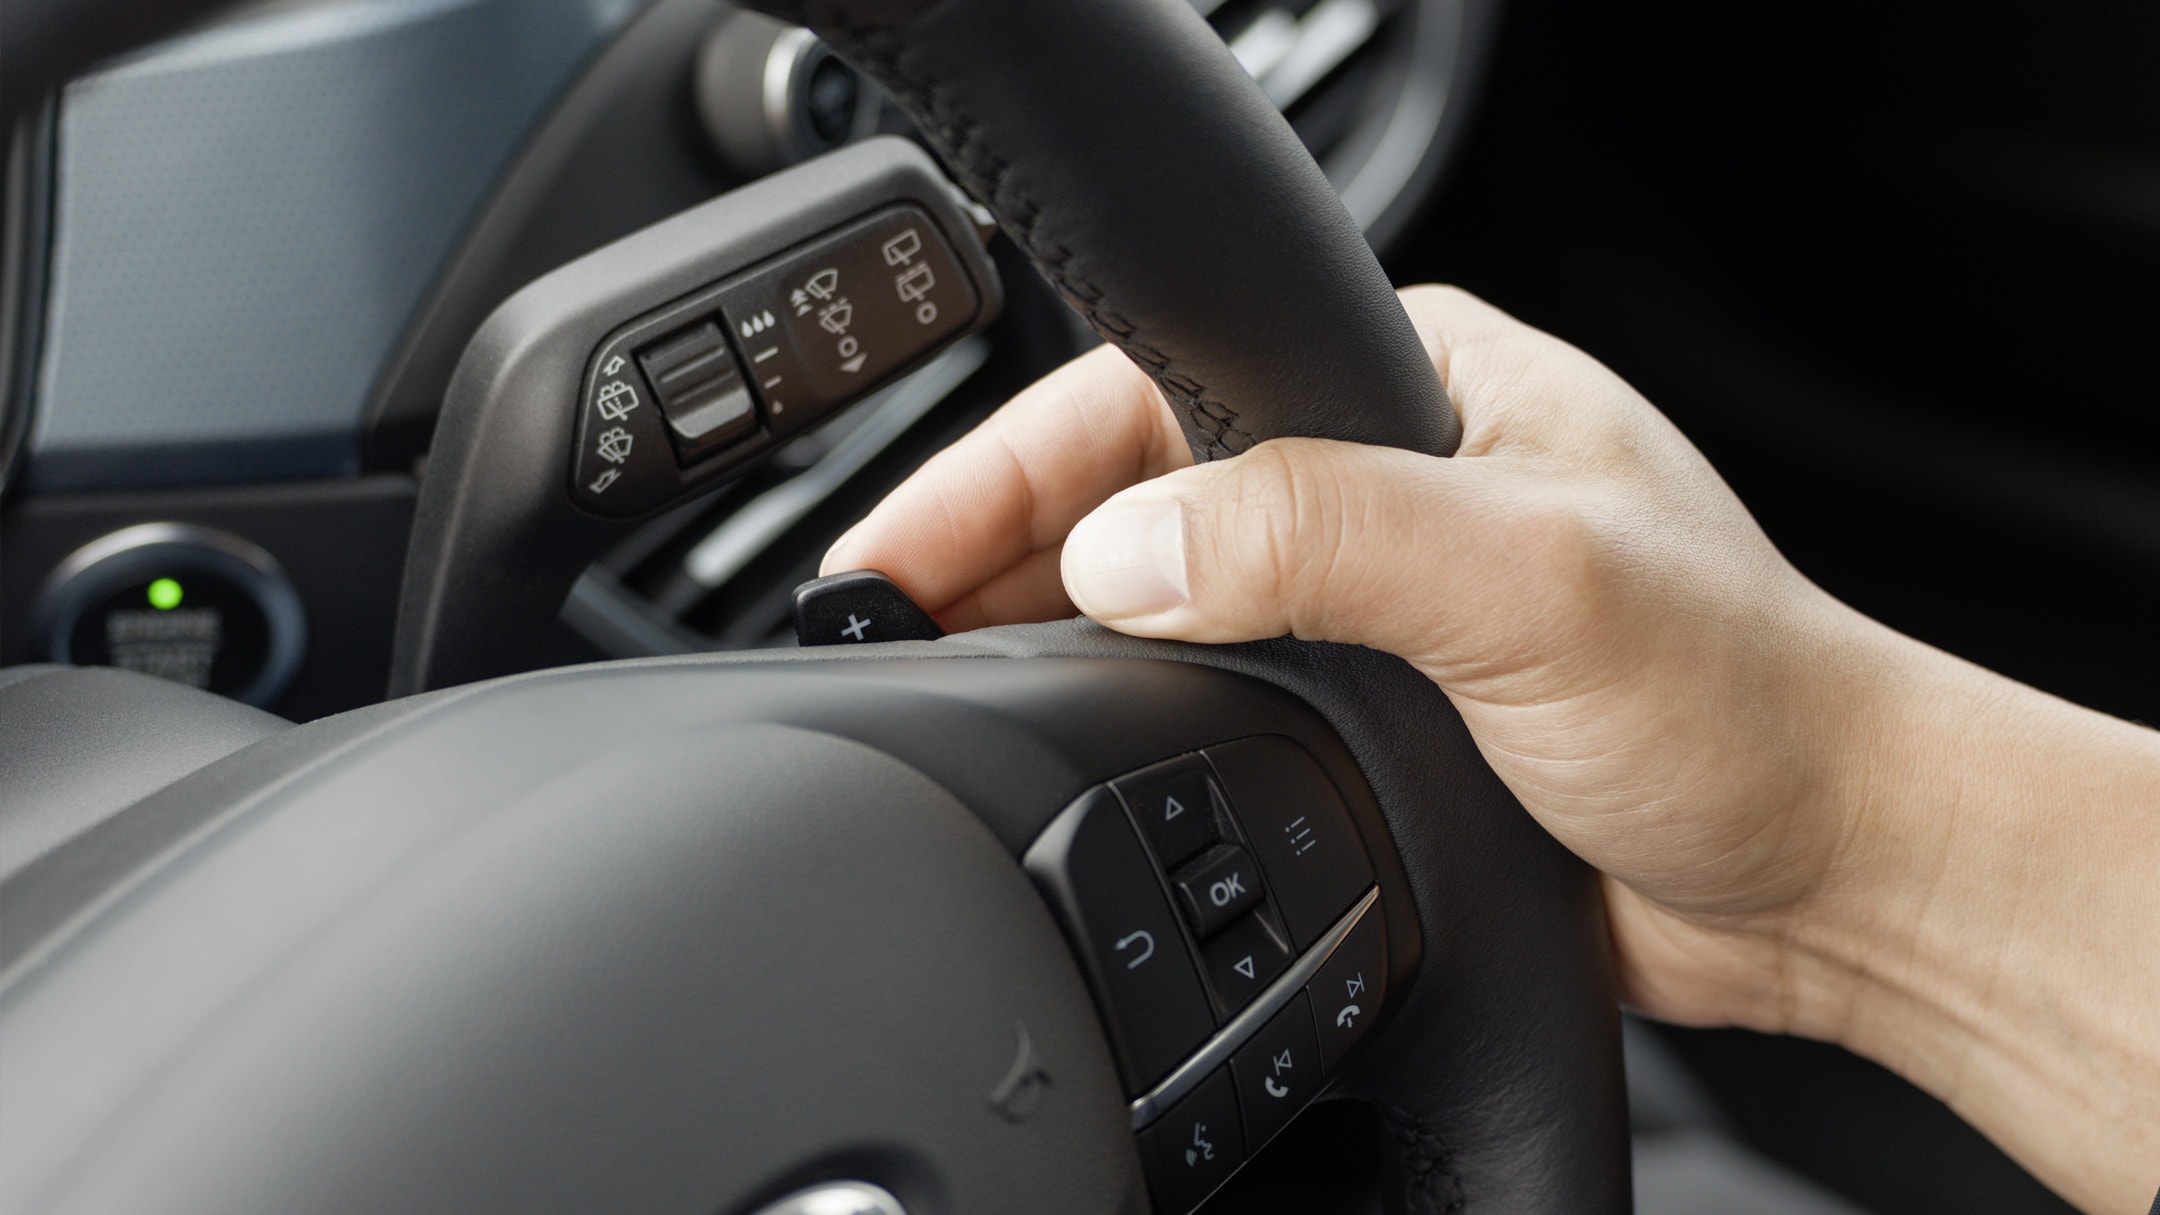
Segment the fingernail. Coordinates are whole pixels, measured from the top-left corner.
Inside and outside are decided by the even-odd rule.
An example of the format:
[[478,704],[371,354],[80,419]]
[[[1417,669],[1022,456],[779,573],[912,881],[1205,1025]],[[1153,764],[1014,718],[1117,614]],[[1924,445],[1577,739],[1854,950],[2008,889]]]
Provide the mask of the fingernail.
[[1066,589],[1078,607],[1091,617],[1117,619],[1155,614],[1186,603],[1188,596],[1182,506],[1175,499],[1107,504],[1081,521],[1068,536],[1061,562]]

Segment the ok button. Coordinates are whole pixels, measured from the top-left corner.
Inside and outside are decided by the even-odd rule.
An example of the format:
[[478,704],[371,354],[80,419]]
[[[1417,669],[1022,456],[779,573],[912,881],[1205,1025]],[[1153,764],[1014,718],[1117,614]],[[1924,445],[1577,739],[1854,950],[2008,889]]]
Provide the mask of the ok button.
[[1221,844],[1204,853],[1176,874],[1172,881],[1185,914],[1198,937],[1209,937],[1262,901],[1262,894],[1255,865],[1243,848]]

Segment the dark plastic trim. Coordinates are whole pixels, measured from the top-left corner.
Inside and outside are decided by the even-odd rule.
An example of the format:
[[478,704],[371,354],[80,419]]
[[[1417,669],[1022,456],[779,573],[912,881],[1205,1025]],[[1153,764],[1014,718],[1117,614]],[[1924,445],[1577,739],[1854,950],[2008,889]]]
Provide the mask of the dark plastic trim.
[[[895,203],[914,204],[942,229],[982,304],[968,328],[947,335],[947,345],[994,321],[1003,301],[996,268],[976,237],[973,218],[927,154],[902,138],[882,137],[835,151],[717,198],[602,248],[528,285],[492,313],[459,362],[422,486],[401,593],[389,691],[395,696],[491,677],[527,667],[579,574],[636,520],[597,517],[575,505],[567,478],[589,361],[610,331]],[[731,459],[750,460],[777,443],[767,428],[731,448]],[[887,372],[887,384],[935,357],[940,345]],[[683,495],[714,488],[716,480],[683,483]],[[648,518],[680,500],[669,498],[643,512]],[[882,386],[868,382],[852,405]],[[738,475],[748,464],[737,461],[724,475]]]
[[[492,310],[529,281],[607,242],[738,184],[698,131],[691,103],[691,65],[701,36],[727,9],[713,0],[658,0],[634,17],[589,61],[535,128],[461,236],[385,362],[362,413],[362,467],[402,470],[428,449],[447,384],[466,345]],[[605,208],[564,187],[582,169],[591,171],[596,150],[627,157],[640,176]],[[611,160],[598,170],[614,175],[620,167]]]
[[11,488],[24,454],[34,415],[37,377],[42,350],[46,292],[51,262],[57,105],[49,97],[31,113],[15,122],[8,148],[0,233],[0,498]]

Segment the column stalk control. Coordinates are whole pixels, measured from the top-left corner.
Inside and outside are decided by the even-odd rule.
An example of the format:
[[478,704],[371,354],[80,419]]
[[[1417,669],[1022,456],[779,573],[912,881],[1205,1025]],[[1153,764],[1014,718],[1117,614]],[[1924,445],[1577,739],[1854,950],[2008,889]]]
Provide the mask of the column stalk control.
[[1003,297],[980,217],[920,148],[901,138],[868,139],[751,183],[599,249],[533,282],[499,306],[470,341],[449,387],[422,486],[401,594],[390,692],[402,695],[517,671],[530,664],[576,578],[635,522],[726,483],[777,447],[892,382],[997,317]]

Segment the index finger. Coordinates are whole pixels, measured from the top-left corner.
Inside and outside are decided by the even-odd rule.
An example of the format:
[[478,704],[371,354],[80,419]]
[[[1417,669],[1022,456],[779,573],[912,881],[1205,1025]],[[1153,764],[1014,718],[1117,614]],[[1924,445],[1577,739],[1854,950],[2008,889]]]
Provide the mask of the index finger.
[[1041,618],[1068,612],[1055,556],[1070,528],[1095,507],[1121,489],[1191,463],[1191,454],[1169,408],[1152,381],[1117,350],[1104,346],[1082,355],[1030,386],[957,443],[931,458],[835,544],[822,562],[821,573],[867,568],[881,570],[950,628]]

